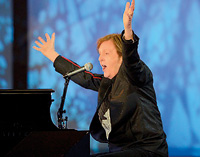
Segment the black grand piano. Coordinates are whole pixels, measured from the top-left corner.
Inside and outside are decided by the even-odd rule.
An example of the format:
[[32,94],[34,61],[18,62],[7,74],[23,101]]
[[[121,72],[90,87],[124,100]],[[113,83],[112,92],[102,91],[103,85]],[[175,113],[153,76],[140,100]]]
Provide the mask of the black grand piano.
[[0,89],[0,152],[0,156],[89,156],[90,151],[89,148],[89,135],[88,131],[66,130],[60,130],[52,123],[50,115],[50,107],[53,100],[51,96],[54,91],[52,89],[22,90],[11,90],[13,89],[6,90]]

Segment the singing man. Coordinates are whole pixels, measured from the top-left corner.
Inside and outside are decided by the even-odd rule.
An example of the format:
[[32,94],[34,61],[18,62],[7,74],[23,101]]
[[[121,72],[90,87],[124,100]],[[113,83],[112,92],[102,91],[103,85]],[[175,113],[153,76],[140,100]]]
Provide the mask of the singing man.
[[[166,140],[166,136],[163,129],[160,113],[157,106],[156,97],[153,85],[153,77],[152,73],[148,67],[140,58],[138,51],[139,38],[132,29],[132,22],[135,6],[135,1],[132,0],[131,4],[127,1],[123,17],[124,29],[121,34],[111,34],[101,38],[97,42],[97,48],[99,55],[98,59],[103,71],[103,74],[95,74],[88,72],[82,72],[71,77],[71,80],[85,88],[98,91],[98,105],[90,126],[90,132],[94,139],[100,142],[108,143],[109,147],[109,153],[96,155],[99,156],[120,156],[153,157],[157,156],[164,157],[168,156],[168,146]],[[45,33],[46,41],[40,37],[35,42],[38,47],[34,46],[33,48],[41,52],[45,56],[52,61],[56,71],[63,75],[81,67],[74,62],[61,56],[56,52],[54,47],[55,33],[53,33],[51,37]]]

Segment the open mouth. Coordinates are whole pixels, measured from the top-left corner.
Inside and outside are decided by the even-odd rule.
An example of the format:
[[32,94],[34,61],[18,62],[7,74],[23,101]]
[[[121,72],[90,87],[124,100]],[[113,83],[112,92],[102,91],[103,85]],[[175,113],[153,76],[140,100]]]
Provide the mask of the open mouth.
[[102,69],[103,71],[108,67],[106,65],[102,65]]

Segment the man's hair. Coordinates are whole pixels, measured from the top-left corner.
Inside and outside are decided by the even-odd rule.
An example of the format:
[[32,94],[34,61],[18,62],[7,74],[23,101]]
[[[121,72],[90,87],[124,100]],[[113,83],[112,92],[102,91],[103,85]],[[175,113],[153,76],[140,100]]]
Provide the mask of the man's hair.
[[105,41],[107,41],[111,39],[113,42],[116,48],[117,52],[119,56],[122,56],[122,45],[121,34],[111,34],[107,35],[103,37],[98,39],[97,42],[97,50],[99,50],[100,45]]

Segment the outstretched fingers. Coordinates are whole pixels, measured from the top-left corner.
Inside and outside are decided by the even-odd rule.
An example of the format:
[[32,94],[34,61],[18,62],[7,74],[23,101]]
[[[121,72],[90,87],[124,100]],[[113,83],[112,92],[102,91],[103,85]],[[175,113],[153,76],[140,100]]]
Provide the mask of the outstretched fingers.
[[45,44],[45,42],[39,35],[38,40],[43,44]]
[[50,36],[46,33],[45,35],[48,43],[49,39],[50,41]]
[[49,34],[46,33],[45,35],[46,37],[46,42],[45,40],[45,39],[44,39],[39,36],[38,38],[39,39],[35,41],[36,46],[33,46],[34,49],[38,51],[42,52],[42,54],[51,60],[56,59],[51,57],[54,56],[54,57],[58,55],[55,51],[54,48],[55,34],[54,32],[51,36],[51,39],[49,35]]
[[135,0],[132,0],[131,5],[129,9],[129,13],[128,11],[129,16],[133,16],[134,11],[135,7]]
[[130,2],[127,2],[126,5],[125,12],[128,13],[130,5]]
[[35,44],[40,47],[44,46],[40,43],[41,42],[36,41],[35,40]]
[[135,7],[135,0],[132,0],[130,8],[132,8],[130,9],[134,11]]
[[56,42],[55,41],[55,32],[54,32],[51,37],[52,43]]
[[33,50],[34,48],[35,50],[40,51],[40,48],[39,48],[35,46],[33,46]]

